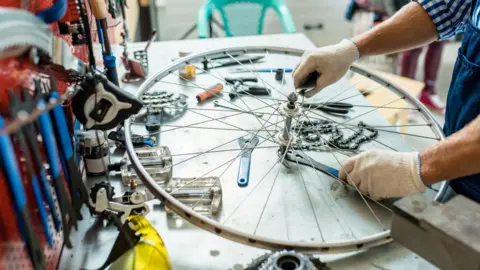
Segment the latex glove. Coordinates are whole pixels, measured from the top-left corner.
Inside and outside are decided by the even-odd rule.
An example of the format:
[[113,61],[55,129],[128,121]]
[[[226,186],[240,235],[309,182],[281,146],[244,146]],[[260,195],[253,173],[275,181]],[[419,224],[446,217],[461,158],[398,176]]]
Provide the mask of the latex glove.
[[293,74],[295,88],[299,88],[309,74],[316,70],[320,75],[317,81],[315,89],[306,93],[305,92],[305,97],[311,97],[327,86],[336,82],[345,74],[353,62],[359,58],[359,52],[355,44],[351,41],[347,39],[343,39],[339,44],[314,49],[306,51]]
[[402,197],[411,194],[425,191],[426,187],[421,179],[419,167],[419,156],[418,152],[397,152],[377,150],[371,150],[348,159],[343,163],[343,167],[339,173],[339,177],[352,185],[356,185],[360,192],[369,196],[375,200],[394,197]]

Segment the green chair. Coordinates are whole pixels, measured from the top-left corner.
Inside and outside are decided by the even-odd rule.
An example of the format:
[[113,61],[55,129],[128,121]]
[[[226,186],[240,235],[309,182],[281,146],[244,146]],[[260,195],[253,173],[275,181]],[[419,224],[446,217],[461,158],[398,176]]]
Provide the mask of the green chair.
[[206,38],[211,37],[212,33],[211,22],[212,24],[212,15],[215,10],[218,10],[223,21],[223,25],[226,36],[258,35],[262,33],[263,29],[263,23],[265,15],[269,8],[272,8],[279,16],[285,33],[296,33],[296,28],[289,10],[283,0],[207,0],[199,11],[197,21],[197,32],[198,38]]

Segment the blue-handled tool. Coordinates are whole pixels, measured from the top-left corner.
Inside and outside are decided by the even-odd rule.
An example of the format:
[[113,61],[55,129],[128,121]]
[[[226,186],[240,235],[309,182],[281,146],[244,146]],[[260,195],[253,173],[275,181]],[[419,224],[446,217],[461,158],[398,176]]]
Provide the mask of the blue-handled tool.
[[[65,187],[63,183],[63,179],[61,177],[61,172],[59,155],[54,133],[49,115],[46,111],[39,116],[39,127],[49,163],[52,176],[62,214],[62,220],[65,244],[68,248],[72,247],[69,237],[72,224],[77,230],[77,217],[65,193]],[[44,110],[46,106],[45,101],[41,100],[37,104],[37,109]]]
[[[77,218],[82,219],[81,210],[82,205],[84,204],[89,208],[89,199],[88,192],[84,184],[81,176],[75,164],[72,142],[68,128],[66,118],[61,104],[57,104],[51,111],[51,117],[55,130],[55,134],[58,142],[60,142],[60,156],[64,169],[64,173],[69,181],[73,207],[76,212]],[[56,102],[59,98],[58,92],[56,92],[56,88],[54,80],[51,81],[52,93],[49,101],[52,103]]]
[[[14,133],[14,137],[19,146],[25,160],[27,171],[31,180],[32,187],[35,199],[37,206],[38,212],[43,228],[46,240],[51,248],[53,245],[53,241],[52,234],[50,230],[48,217],[40,187],[37,177],[34,171],[33,166],[31,162],[31,157],[30,152],[28,148],[24,134],[20,128]],[[11,118],[15,118],[19,117],[18,112],[20,100],[20,96],[12,92],[8,91],[9,97],[9,110]]]
[[[23,182],[17,162],[17,160],[11,140],[8,134],[0,133],[0,152],[1,164],[5,173],[6,179],[9,185],[15,209],[15,213],[20,232],[26,245],[34,269],[45,269],[45,262],[42,249],[40,247],[39,242],[31,222],[30,215],[27,206],[27,202]],[[5,120],[0,115],[0,130],[5,127]]]
[[317,170],[335,178],[339,178],[339,171],[336,169],[328,166],[316,161],[301,151],[293,150],[289,150],[285,156],[285,159],[291,162],[297,162],[302,165],[315,168]]
[[262,68],[256,69],[238,68],[231,68],[227,70],[231,73],[248,73],[252,72],[261,73],[274,73],[279,69],[283,70],[284,73],[289,73],[293,72],[293,69],[291,68]]
[[237,181],[238,186],[243,187],[248,186],[249,180],[251,157],[252,152],[260,140],[255,136],[249,139],[241,138],[237,140],[241,149],[241,155]]

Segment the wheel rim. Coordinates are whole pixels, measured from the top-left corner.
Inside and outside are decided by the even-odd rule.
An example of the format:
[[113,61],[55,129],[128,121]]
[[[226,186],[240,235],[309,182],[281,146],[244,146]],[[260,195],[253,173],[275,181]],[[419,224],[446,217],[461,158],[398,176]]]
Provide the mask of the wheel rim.
[[[306,253],[338,253],[359,250],[381,245],[392,241],[389,230],[384,230],[370,235],[347,240],[322,242],[317,241],[307,242],[276,239],[246,232],[221,223],[200,214],[181,203],[157,184],[141,164],[131,141],[131,130],[132,120],[125,120],[125,133],[127,145],[127,151],[133,166],[142,182],[156,197],[161,199],[168,208],[185,219],[197,226],[212,233],[237,242],[251,246],[273,250],[292,249]],[[233,55],[252,54],[281,55],[288,57],[300,57],[304,51],[296,49],[271,47],[241,47],[213,50],[188,56],[169,65],[146,80],[135,94],[138,97],[150,90],[168,76],[179,76],[172,72],[182,67],[187,63],[196,63],[206,58],[211,58],[217,56],[226,55],[233,59]],[[354,73],[364,76],[381,85],[409,102],[420,114],[438,140],[443,140],[444,136],[442,132],[431,113],[414,97],[408,92],[387,82],[383,79],[358,66],[353,65],[351,69]],[[435,197],[436,201],[441,201],[444,197],[447,185],[444,181],[440,187]],[[316,210],[312,205],[313,214],[318,226],[318,219],[315,214]],[[372,109],[385,109],[388,104]],[[189,84],[202,88],[195,82]],[[255,231],[263,216],[263,210]],[[263,209],[267,207],[269,195]],[[310,201],[310,195],[307,189],[307,194]],[[330,101],[338,101],[330,97]],[[366,205],[370,208],[369,204],[365,201]],[[251,67],[255,67],[250,61]],[[402,136],[408,136],[404,132]],[[364,196],[360,195],[364,200]]]

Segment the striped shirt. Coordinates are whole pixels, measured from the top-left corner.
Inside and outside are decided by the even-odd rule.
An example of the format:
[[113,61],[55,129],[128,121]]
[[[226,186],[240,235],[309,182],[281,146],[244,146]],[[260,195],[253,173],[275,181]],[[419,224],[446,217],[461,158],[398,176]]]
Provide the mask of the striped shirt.
[[440,39],[446,39],[464,31],[468,23],[469,18],[471,19],[472,23],[475,27],[480,28],[480,1],[472,8],[472,0],[415,0],[424,8],[431,18],[437,29]]

